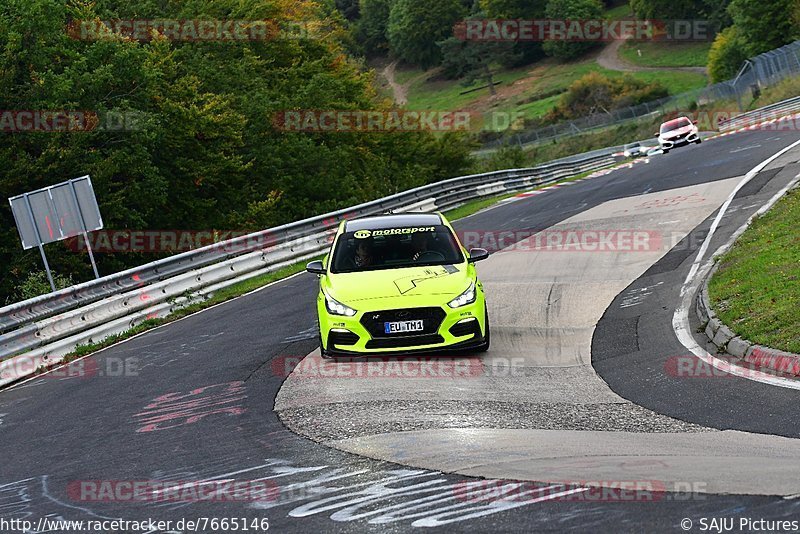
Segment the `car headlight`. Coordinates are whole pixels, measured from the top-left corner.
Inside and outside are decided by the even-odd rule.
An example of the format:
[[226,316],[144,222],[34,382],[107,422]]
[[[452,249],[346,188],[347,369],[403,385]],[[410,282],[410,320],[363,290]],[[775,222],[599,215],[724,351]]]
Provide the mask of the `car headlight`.
[[326,306],[327,311],[332,314],[342,316],[352,317],[356,315],[357,311],[341,303],[334,299],[325,292],[323,290],[323,294],[325,298]]
[[477,295],[474,281],[466,290],[457,297],[449,302],[448,306],[452,308],[458,308],[475,302]]

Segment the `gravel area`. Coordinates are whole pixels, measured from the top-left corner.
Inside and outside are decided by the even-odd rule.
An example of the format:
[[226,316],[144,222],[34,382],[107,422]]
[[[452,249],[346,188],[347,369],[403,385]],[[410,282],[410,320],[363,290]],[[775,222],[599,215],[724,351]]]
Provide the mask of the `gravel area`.
[[278,416],[289,429],[314,441],[321,442],[394,432],[447,428],[488,428],[566,430],[659,433],[713,431],[710,429],[661,415],[630,403],[574,404],[562,403],[522,403],[477,401],[473,402],[455,401],[394,401],[390,402],[371,402],[337,403],[282,410]]

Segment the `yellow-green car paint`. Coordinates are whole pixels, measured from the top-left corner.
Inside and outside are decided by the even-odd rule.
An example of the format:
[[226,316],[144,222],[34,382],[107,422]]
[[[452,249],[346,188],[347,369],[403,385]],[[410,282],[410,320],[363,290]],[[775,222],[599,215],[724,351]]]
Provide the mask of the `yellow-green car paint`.
[[[452,227],[443,215],[438,213],[386,215],[341,222],[329,253],[322,261],[309,263],[308,270],[320,276],[317,301],[322,356],[386,354],[421,352],[433,353],[446,350],[482,351],[489,348],[489,329],[483,285],[478,278],[474,262],[489,256],[483,249],[464,250]],[[332,272],[333,255],[342,236],[354,225],[370,227],[374,221],[375,228],[350,232],[355,239],[383,235],[404,236],[419,230],[431,230],[432,217],[449,230],[462,255],[462,261],[453,264],[414,266],[352,272]],[[408,321],[427,320],[426,330],[436,325],[438,316],[443,318],[433,334],[377,332],[384,319],[397,319],[400,312]],[[474,301],[454,308],[449,304],[472,286],[475,292]],[[325,299],[332,299],[355,313],[350,316],[331,313]],[[450,329],[459,324],[454,333]]]

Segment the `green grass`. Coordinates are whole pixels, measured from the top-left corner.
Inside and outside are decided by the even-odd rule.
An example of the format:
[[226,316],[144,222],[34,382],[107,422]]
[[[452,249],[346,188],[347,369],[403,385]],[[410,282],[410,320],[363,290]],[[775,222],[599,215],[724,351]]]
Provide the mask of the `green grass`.
[[605,14],[606,18],[610,20],[616,20],[632,18],[632,12],[629,4],[626,2],[607,10]]
[[783,81],[771,87],[764,89],[761,93],[758,99],[753,100],[747,109],[755,109],[790,98],[800,95],[800,77],[794,77]]
[[[648,71],[629,73],[632,76],[637,79],[648,82],[658,82],[667,87],[671,95],[675,95],[704,87],[707,83],[705,76],[699,73],[682,71],[663,71],[656,70],[652,71]],[[618,76],[624,73],[617,73],[619,72],[612,74],[605,73],[610,76]]]
[[518,194],[518,191],[497,196],[484,198],[470,201],[462,205],[444,212],[444,214],[448,220],[453,221],[466,217],[484,209],[500,201]]
[[425,73],[425,70],[418,68],[413,68],[405,66],[403,67],[398,66],[395,70],[395,81],[400,84],[404,84],[416,77],[420,76]]
[[[708,52],[711,46],[711,42],[692,42],[680,43],[649,41],[641,42],[634,42],[628,41],[619,49],[619,53],[622,58],[632,64],[645,67],[705,67],[708,59]],[[637,50],[641,50],[641,58],[638,54]]]
[[[462,95],[461,92],[483,85],[483,82],[479,82],[472,86],[466,87],[457,80],[440,80],[430,81],[422,79],[412,84],[409,90],[407,108],[414,110],[427,110],[444,111],[465,108],[471,103],[489,94],[489,89],[484,89]],[[502,82],[498,88],[512,84],[516,81],[528,75],[529,67],[509,70],[497,74],[494,79],[495,82]]]
[[[592,58],[571,63],[561,64],[549,60],[523,68],[498,74],[496,79],[504,82],[497,90],[529,76],[525,90],[506,99],[498,101],[486,109],[493,111],[522,113],[525,119],[532,119],[544,116],[558,103],[560,95],[552,92],[566,90],[571,83],[589,73],[597,72],[612,78],[622,77],[625,73],[601,68]],[[458,94],[466,88],[457,81],[450,80],[427,81],[418,79],[409,89],[407,108],[415,110],[439,110],[472,109],[479,100],[487,98],[488,90],[484,89],[464,95]],[[702,74],[690,72],[656,71],[629,73],[633,77],[650,83],[659,82],[668,88],[671,94],[675,94],[697,89],[706,85],[706,79]],[[537,99],[537,95],[549,95]]]
[[753,225],[742,235],[731,250],[720,259],[720,267],[710,281],[709,292],[712,306],[722,321],[741,337],[755,343],[778,349],[800,354],[800,235],[797,231],[800,214],[800,192],[796,189],[777,203],[768,213],[754,221]]

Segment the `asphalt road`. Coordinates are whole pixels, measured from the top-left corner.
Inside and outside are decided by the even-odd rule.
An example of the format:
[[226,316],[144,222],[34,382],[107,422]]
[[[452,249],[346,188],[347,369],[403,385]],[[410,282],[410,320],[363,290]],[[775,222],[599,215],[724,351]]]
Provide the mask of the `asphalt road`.
[[[512,532],[517,531],[680,531],[680,519],[737,515],[759,518],[797,518],[800,500],[764,497],[685,494],[663,494],[653,502],[595,501],[567,488],[516,487],[511,481],[488,482],[371,460],[325,447],[287,431],[273,411],[274,399],[292,363],[315,349],[315,277],[303,274],[129,340],[82,361],[75,372],[46,375],[0,393],[0,519],[91,519],[105,518],[173,520],[207,518],[268,518],[272,531],[406,532],[420,527],[444,531]],[[714,428],[731,428],[788,436],[798,436],[797,393],[731,378],[708,381],[678,380],[664,374],[664,359],[683,350],[669,334],[676,287],[696,242],[685,252],[669,254],[635,284],[647,285],[663,279],[664,292],[631,309],[612,305],[598,327],[592,351],[593,366],[617,394],[657,412]],[[709,141],[603,176],[491,209],[456,223],[458,230],[541,230],[609,200],[737,177],[800,137],[796,132],[748,132]],[[130,481],[170,481],[187,491],[179,495],[161,492],[133,503],[124,489]],[[537,492],[550,498],[482,501],[468,497],[471,487]],[[221,494],[211,501],[192,496],[192,490],[232,480],[244,484],[242,495]],[[721,240],[753,207],[747,198],[718,234]],[[190,532],[174,525],[151,532]],[[752,195],[766,195],[773,187],[769,182]],[[22,532],[11,525],[0,523],[1,532]],[[263,485],[269,489],[267,498],[255,491]]]

